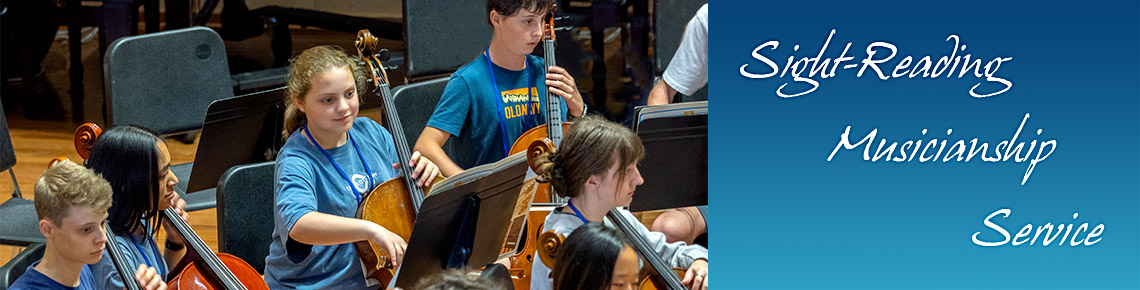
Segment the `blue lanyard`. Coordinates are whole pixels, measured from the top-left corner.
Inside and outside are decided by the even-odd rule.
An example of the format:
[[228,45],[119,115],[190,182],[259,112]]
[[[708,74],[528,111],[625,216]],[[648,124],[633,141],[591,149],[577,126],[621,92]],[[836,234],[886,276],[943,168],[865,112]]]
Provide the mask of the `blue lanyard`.
[[[143,248],[139,242],[135,239],[131,233],[128,233],[127,236],[129,237],[133,244],[139,252],[142,257],[143,257],[144,261],[148,267],[154,267],[149,260]],[[162,263],[156,263],[159,271],[159,275],[166,276],[166,271]],[[158,262],[160,258],[156,255],[156,262]],[[125,282],[129,278],[123,277]],[[149,235],[149,232],[146,233]]]
[[576,207],[568,200],[567,203],[568,206],[573,210],[576,215],[584,224],[588,224],[590,222],[584,218],[584,217]]
[[[307,124],[302,127],[308,138],[333,165],[346,181],[348,182],[351,192],[355,195],[358,206],[361,201],[360,193],[356,190],[355,185],[352,181],[331,156],[330,154],[317,143],[307,128]],[[366,174],[369,181],[369,189],[374,188],[374,182],[371,175],[371,171],[363,157],[358,147],[355,142],[346,131],[347,138],[352,144],[366,171]]]
[[[487,64],[488,70],[495,93],[494,95],[498,110],[497,115],[500,122],[501,136],[502,142],[504,149],[504,156],[509,156],[509,147],[513,144],[513,140],[508,140],[507,136],[507,132],[505,128],[505,121],[503,115],[505,112],[502,99],[502,91],[498,88],[491,60],[489,57],[489,47],[483,55]],[[524,68],[526,71],[529,87],[527,87],[528,101],[532,103],[532,106],[536,105],[529,96],[533,96],[531,89],[537,90],[534,80],[531,76],[529,68],[529,61],[524,61]],[[524,125],[524,131],[529,129],[535,127],[537,122],[531,122],[530,126]],[[534,112],[538,112],[540,108],[533,107]],[[533,119],[535,114],[527,114]]]

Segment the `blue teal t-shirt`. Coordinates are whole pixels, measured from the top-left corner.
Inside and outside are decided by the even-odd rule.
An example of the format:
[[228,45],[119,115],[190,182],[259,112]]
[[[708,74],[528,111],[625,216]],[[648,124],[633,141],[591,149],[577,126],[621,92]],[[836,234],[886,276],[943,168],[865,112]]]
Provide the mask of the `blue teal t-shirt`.
[[[131,236],[125,236],[115,235],[113,243],[119,247],[127,260],[127,264],[132,266],[131,271],[137,269],[138,265],[146,265],[155,269],[165,281],[170,270],[153,236],[149,234],[133,235],[134,241]],[[96,278],[99,289],[120,289],[124,288],[124,283],[109,255],[109,251],[105,251],[100,261],[91,265],[92,274]],[[143,228],[151,229],[148,221],[143,221]],[[106,245],[111,246],[112,242]]]
[[[400,175],[391,165],[398,160],[390,133],[374,121],[365,117],[357,117],[349,131],[352,140],[339,147],[326,150],[353,182],[349,184],[318,148],[309,142],[305,133],[300,130],[293,132],[283,146],[276,160],[275,171],[275,185],[274,228],[269,253],[266,258],[265,279],[270,289],[356,289],[377,288],[367,286],[362,267],[352,243],[324,246],[303,244],[290,238],[289,233],[296,221],[302,216],[313,211],[350,218],[354,217],[358,206],[358,200],[354,191],[362,197],[378,184]],[[353,145],[354,141],[372,173],[366,171]],[[369,183],[368,175],[372,176],[373,183]]]
[[[506,156],[503,139],[508,140],[507,148],[520,136],[530,129],[546,123],[546,90],[543,58],[527,54],[528,69],[513,71],[492,64],[499,91],[492,85],[486,58],[481,53],[477,58],[457,70],[451,77],[427,125],[450,133],[456,149],[449,157],[462,168],[467,168],[497,161]],[[567,120],[566,103],[562,102],[561,109],[563,120]],[[507,135],[503,138],[499,115],[501,115]]]
[[50,289],[73,290],[77,289],[84,290],[92,290],[96,289],[91,270],[88,265],[83,265],[80,274],[79,283],[78,287],[72,287],[61,284],[47,276],[34,269],[41,261],[37,261],[28,267],[20,277],[7,288],[11,290],[33,290]]

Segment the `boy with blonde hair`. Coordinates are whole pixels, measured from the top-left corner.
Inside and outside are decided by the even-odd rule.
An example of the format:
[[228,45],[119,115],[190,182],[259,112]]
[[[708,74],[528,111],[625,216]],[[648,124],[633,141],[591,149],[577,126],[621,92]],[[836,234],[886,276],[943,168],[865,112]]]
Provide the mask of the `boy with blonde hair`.
[[[95,283],[88,264],[96,263],[101,259],[107,240],[105,229],[108,209],[111,205],[112,188],[106,181],[92,171],[72,162],[66,161],[54,163],[34,185],[34,202],[39,220],[38,227],[47,240],[43,258],[29,266],[23,275],[8,288],[13,290],[30,289],[95,289]],[[135,279],[147,289],[165,289],[166,286],[152,268],[140,267],[136,272]]]

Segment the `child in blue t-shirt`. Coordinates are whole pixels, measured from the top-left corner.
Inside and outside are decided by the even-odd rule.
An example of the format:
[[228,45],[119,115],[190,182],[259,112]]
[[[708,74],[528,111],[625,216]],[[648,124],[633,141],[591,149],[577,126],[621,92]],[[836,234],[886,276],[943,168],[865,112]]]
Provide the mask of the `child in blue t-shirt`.
[[[362,197],[382,182],[398,176],[398,159],[391,134],[374,121],[365,117],[357,117],[360,103],[359,90],[365,87],[365,77],[358,63],[338,48],[327,46],[318,46],[306,50],[296,57],[291,65],[288,83],[284,133],[287,139],[277,157],[275,169],[275,187],[274,230],[264,273],[267,284],[274,289],[353,289],[376,288],[367,284],[360,260],[352,243],[366,240],[377,244],[390,254],[390,260],[396,268],[400,265],[407,244],[401,237],[373,222],[354,218]],[[415,151],[406,166],[412,166],[419,186],[427,186],[440,172],[433,162]]]
[[[563,99],[559,112],[563,114],[562,119],[567,121],[567,116],[582,117],[586,112],[586,106],[572,76],[563,68],[554,65],[544,74],[544,60],[530,54],[543,39],[546,15],[551,12],[554,0],[487,0],[489,23],[493,28],[492,39],[488,49],[456,71],[449,81],[434,112],[416,143],[415,148],[437,163],[445,176],[452,176],[469,167],[495,162],[507,156],[510,146],[527,130],[546,123],[547,90]],[[456,152],[450,156],[442,150],[442,145],[454,136]]]
[[[185,221],[189,218],[185,208],[186,203],[173,188],[178,182],[178,177],[171,170],[171,155],[165,143],[153,132],[141,126],[127,125],[113,127],[100,135],[91,149],[87,166],[108,181],[113,189],[112,204],[108,211],[108,221],[113,235],[107,246],[120,248],[128,265],[135,266],[144,265],[155,269],[160,277],[168,277],[172,266],[176,265],[187,252],[185,240],[159,212],[170,207]],[[125,285],[109,255],[104,253],[102,260],[92,266],[92,272],[101,289],[120,289]],[[154,239],[160,224],[167,230],[164,246]]]
[[[112,190],[110,184],[92,171],[72,162],[64,161],[52,165],[36,183],[34,190],[39,229],[47,241],[42,259],[32,264],[8,289],[16,290],[31,289],[98,289],[89,264],[100,261],[108,240],[105,229],[108,209],[111,205]],[[139,267],[135,274],[136,282],[148,289],[165,289],[166,285],[153,268]]]

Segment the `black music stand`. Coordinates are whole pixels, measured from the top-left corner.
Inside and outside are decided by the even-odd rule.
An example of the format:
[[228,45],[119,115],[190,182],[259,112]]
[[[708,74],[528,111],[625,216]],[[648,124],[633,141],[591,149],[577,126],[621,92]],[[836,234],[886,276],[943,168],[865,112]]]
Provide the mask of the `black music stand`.
[[635,117],[633,128],[641,139],[646,151],[646,157],[638,167],[646,183],[639,186],[630,207],[630,211],[643,211],[703,205],[708,205],[708,106],[707,101],[653,106],[643,106],[635,108]]
[[275,160],[276,155],[283,143],[281,132],[283,126],[284,100],[284,87],[226,99],[213,101],[208,107],[198,147],[186,192],[196,192],[216,187],[224,172],[234,166]]
[[[508,224],[518,198],[526,172],[525,154],[521,153],[494,164],[498,169],[474,180],[441,192],[434,190],[422,203],[415,222],[404,259],[394,285],[408,290],[423,278],[450,268],[463,268],[470,264],[483,265],[492,263],[496,260],[505,241]],[[467,170],[478,170],[481,166]]]

